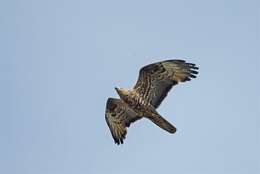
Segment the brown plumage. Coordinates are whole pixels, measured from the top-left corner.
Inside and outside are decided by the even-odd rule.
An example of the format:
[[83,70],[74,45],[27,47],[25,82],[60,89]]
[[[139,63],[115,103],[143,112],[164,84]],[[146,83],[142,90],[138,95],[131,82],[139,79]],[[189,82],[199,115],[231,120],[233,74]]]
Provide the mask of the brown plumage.
[[144,117],[150,119],[154,123],[163,129],[171,133],[175,133],[176,129],[173,125],[163,118],[156,110],[167,95],[171,88],[181,82],[189,81],[192,78],[196,78],[196,74],[198,74],[198,67],[191,63],[187,63],[183,60],[168,60],[160,62],[154,63],[143,67],[140,71],[138,80],[136,84],[133,89],[128,90],[120,88],[115,88],[120,97],[120,99],[109,98],[107,101],[106,108],[105,118],[108,125],[111,133],[116,144],[122,144],[127,132],[127,128],[135,121]]

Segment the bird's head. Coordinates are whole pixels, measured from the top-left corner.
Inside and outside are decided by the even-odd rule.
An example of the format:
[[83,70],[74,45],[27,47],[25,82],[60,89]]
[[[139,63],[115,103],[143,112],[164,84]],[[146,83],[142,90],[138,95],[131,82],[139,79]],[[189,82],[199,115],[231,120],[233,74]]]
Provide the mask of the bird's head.
[[119,95],[121,99],[122,98],[123,100],[123,98],[128,96],[129,95],[129,91],[127,89],[119,88],[115,87],[115,89]]

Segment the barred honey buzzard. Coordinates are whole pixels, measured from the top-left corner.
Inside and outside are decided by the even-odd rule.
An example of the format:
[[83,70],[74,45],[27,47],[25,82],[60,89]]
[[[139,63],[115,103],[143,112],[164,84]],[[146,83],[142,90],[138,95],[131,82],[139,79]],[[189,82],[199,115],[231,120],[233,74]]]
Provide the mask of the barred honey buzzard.
[[115,88],[121,99],[112,98],[108,98],[106,105],[105,118],[115,143],[119,145],[119,144],[123,144],[127,131],[127,127],[132,123],[142,118],[147,118],[161,128],[171,133],[175,133],[176,129],[173,125],[163,118],[156,110],[173,86],[177,85],[180,82],[190,81],[192,78],[196,78],[196,74],[198,74],[198,68],[195,64],[191,63],[187,63],[183,60],[167,60],[147,65],[140,69],[139,74],[138,80],[133,89],[129,89]]

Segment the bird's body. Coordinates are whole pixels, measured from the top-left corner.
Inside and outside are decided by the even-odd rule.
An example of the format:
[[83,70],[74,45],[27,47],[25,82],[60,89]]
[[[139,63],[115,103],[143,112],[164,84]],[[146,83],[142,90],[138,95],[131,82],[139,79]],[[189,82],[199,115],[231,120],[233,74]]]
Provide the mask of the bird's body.
[[163,129],[171,133],[175,133],[176,129],[173,125],[163,118],[156,110],[167,95],[171,88],[179,82],[184,82],[196,77],[195,74],[199,73],[195,70],[199,69],[194,65],[196,64],[187,63],[183,60],[168,60],[148,65],[142,68],[139,73],[139,77],[137,82],[133,89],[129,89],[115,88],[120,97],[120,99],[109,98],[107,102],[105,118],[115,142],[118,144],[123,143],[126,133],[126,127],[129,127],[131,123],[144,117],[150,119],[154,123]]
[[141,117],[142,117],[148,114],[145,114],[148,110],[153,109],[152,105],[141,97],[135,90],[131,90],[121,89],[116,88],[117,93],[119,94],[120,98],[126,105],[132,109]]

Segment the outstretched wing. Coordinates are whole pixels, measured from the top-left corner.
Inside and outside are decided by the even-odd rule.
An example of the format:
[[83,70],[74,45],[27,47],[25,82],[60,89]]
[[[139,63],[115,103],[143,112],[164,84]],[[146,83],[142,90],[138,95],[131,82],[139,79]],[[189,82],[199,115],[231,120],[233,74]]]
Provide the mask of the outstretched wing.
[[191,78],[196,78],[195,74],[198,74],[196,65],[191,63],[187,63],[183,60],[167,60],[165,61],[159,62],[148,65],[142,68],[141,69],[139,73],[139,77],[137,82],[134,88],[139,94],[142,97],[146,100],[152,105],[156,108],[160,105],[163,100],[167,95],[167,94],[174,85],[178,84],[178,82],[183,82],[191,80]]
[[123,100],[112,98],[108,98],[106,106],[105,118],[115,143],[119,145],[119,144],[123,144],[123,139],[124,141],[127,131],[127,127],[129,127],[131,123],[141,118],[142,117],[137,117],[139,116],[122,101]]

